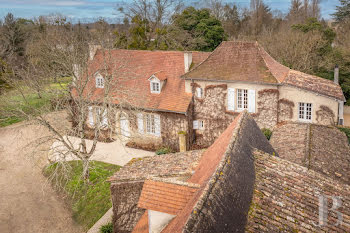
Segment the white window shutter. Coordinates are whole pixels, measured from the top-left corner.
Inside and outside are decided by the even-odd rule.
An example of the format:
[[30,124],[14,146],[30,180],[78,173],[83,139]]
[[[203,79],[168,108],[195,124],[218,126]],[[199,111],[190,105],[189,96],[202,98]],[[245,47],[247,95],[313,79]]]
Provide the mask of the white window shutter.
[[161,128],[160,115],[155,114],[154,116],[155,126],[155,135],[159,137],[161,136]]
[[193,129],[198,129],[199,128],[199,124],[198,120],[194,120],[193,123]]
[[107,113],[107,109],[105,109],[102,115],[102,123],[101,121],[102,125],[103,126],[108,126],[108,120]]
[[234,111],[235,109],[235,89],[233,88],[228,88],[228,94],[227,96],[228,100],[227,104],[228,102],[228,110],[230,111]]
[[256,99],[255,94],[256,96],[255,91],[256,90],[248,90],[248,111],[251,113],[255,113],[255,107],[256,109],[255,102],[256,102],[255,97]]
[[94,107],[90,106],[88,108],[88,121],[89,125],[94,125],[94,119],[93,112],[93,108]]
[[144,133],[144,129],[143,124],[144,123],[143,120],[143,115],[142,113],[138,113],[137,116],[138,127],[138,131],[141,135],[142,134]]
[[202,98],[202,88],[198,87],[196,89],[196,95],[198,98]]

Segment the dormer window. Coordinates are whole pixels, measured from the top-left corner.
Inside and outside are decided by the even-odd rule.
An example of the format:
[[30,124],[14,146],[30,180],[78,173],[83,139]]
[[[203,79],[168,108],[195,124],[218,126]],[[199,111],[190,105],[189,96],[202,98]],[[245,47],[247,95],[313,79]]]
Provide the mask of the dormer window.
[[149,82],[150,80],[150,89],[151,93],[156,94],[160,94],[160,93],[166,82],[166,76],[161,72],[159,72],[151,76],[148,80]]
[[104,88],[104,78],[101,76],[103,75],[97,74],[95,78],[96,80],[96,88]]
[[151,93],[160,93],[160,82],[155,81],[151,81]]

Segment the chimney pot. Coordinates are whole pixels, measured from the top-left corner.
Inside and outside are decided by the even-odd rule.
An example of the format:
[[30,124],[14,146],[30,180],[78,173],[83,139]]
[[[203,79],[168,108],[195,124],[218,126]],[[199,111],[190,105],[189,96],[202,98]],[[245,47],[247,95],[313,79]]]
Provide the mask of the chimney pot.
[[184,57],[185,73],[187,73],[190,69],[190,67],[192,63],[192,52],[186,52],[184,53]]
[[334,71],[334,83],[339,84],[339,69],[338,65],[336,65]]

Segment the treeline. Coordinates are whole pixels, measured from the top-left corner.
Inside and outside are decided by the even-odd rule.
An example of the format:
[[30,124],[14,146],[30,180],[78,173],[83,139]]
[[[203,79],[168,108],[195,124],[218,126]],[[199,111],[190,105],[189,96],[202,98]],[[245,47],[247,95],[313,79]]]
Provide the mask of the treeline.
[[[20,79],[24,77],[20,72],[25,67],[30,67],[40,81],[40,76],[51,75],[57,78],[61,75],[67,75],[59,64],[61,57],[49,53],[53,51],[50,46],[67,50],[72,39],[81,41],[82,46],[81,50],[86,51],[88,43],[98,43],[108,48],[155,50],[189,50],[212,51],[224,40],[242,40],[257,41],[277,60],[288,67],[325,78],[332,79],[334,66],[338,64],[340,68],[340,83],[347,99],[350,99],[350,39],[350,0],[341,0],[332,19],[327,21],[322,18],[320,12],[320,0],[291,0],[288,12],[283,14],[279,11],[274,11],[262,0],[250,0],[250,8],[240,8],[233,3],[229,4],[219,0],[207,0],[202,7],[185,6],[181,0],[155,0],[151,1],[135,0],[131,4],[118,7],[117,11],[125,16],[122,24],[110,24],[101,19],[89,24],[72,24],[63,16],[58,15],[42,16],[32,20],[17,18],[10,14],[6,16],[0,25],[0,79],[5,75]],[[45,72],[39,71],[38,66],[46,66]],[[46,74],[49,69],[53,74]]]

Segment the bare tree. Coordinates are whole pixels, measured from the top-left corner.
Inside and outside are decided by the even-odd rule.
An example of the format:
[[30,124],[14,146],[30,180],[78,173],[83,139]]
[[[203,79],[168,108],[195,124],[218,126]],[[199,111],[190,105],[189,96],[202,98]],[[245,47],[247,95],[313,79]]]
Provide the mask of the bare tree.
[[[73,159],[83,161],[83,172],[82,176],[86,181],[89,177],[89,165],[91,158],[95,152],[98,141],[106,134],[115,132],[116,128],[114,122],[116,113],[123,111],[138,111],[134,106],[141,106],[145,98],[136,98],[139,93],[137,87],[129,87],[139,77],[132,71],[125,71],[130,62],[134,62],[128,54],[115,57],[111,49],[100,46],[89,46],[88,42],[89,35],[80,35],[88,32],[77,31],[68,25],[49,24],[47,30],[32,42],[28,51],[28,66],[19,71],[26,79],[11,83],[21,95],[23,104],[28,108],[32,108],[31,111],[25,111],[21,108],[11,109],[12,114],[36,123],[49,129],[51,134],[40,141],[56,141],[57,148],[52,148],[54,153],[53,161],[59,164],[61,168],[67,166],[66,162]],[[73,123],[71,128],[64,131],[60,130],[62,126],[53,124],[45,113],[61,109],[65,110]],[[40,95],[49,98],[51,103],[40,108],[34,107],[30,104],[32,92],[38,92],[37,87],[40,91]],[[94,39],[105,42],[103,33],[96,33]],[[65,76],[73,77],[71,82],[68,86],[62,81]],[[99,60],[92,59],[95,53]],[[98,75],[101,79],[96,84]],[[58,78],[55,83],[54,77]],[[90,139],[88,143],[86,138]]]

